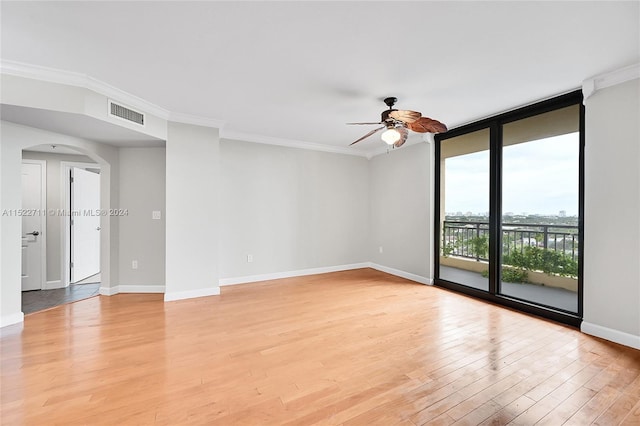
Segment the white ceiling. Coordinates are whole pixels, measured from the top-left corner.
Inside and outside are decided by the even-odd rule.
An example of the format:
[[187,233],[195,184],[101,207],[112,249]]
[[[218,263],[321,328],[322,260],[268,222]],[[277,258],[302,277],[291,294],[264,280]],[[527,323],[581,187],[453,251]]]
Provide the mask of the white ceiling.
[[[2,2],[2,59],[86,74],[173,112],[224,120],[223,135],[247,134],[345,147],[371,128],[363,126],[345,126],[346,121],[378,121],[385,96],[399,97],[398,108],[417,110],[452,127],[580,87],[583,79],[640,62],[640,2],[582,2],[411,2],[389,1],[349,2],[328,1],[312,2],[213,2]],[[358,150],[377,149],[382,142],[375,136],[356,145]]]

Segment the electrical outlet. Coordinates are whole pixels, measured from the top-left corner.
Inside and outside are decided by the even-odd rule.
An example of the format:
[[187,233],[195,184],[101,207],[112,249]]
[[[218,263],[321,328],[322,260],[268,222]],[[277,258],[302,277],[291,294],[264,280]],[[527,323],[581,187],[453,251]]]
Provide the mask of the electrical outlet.
[[161,211],[152,211],[152,219],[155,220],[160,220],[161,218]]
[[138,262],[137,260],[133,260],[131,265],[132,269],[138,269]]
[[383,253],[383,246],[379,246],[379,253]]
[[248,263],[252,263],[253,261],[253,256],[252,254],[248,254],[247,257],[247,261]]

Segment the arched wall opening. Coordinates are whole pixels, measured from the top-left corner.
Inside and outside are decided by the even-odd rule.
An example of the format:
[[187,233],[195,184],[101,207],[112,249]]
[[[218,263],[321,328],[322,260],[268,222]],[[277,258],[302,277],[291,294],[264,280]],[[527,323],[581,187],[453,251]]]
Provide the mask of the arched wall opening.
[[[21,179],[22,154],[24,149],[38,145],[53,145],[69,148],[88,157],[100,166],[100,200],[101,210],[109,211],[117,201],[118,175],[118,149],[108,145],[8,122],[1,121],[0,165],[0,213],[2,214],[0,224],[0,267],[0,327],[22,322],[24,317],[21,308],[21,223],[20,210],[22,206]],[[118,225],[116,218],[106,215],[100,217],[100,244],[101,294],[114,294],[111,290],[112,283],[117,282],[118,267],[117,258],[113,253],[117,253]]]

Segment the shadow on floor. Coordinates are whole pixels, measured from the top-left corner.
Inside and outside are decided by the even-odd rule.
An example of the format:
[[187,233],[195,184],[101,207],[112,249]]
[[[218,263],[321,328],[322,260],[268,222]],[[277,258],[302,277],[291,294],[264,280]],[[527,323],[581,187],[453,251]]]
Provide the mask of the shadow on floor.
[[22,313],[27,314],[51,308],[60,305],[84,299],[98,295],[99,291],[100,283],[91,283],[89,284],[73,284],[68,287],[64,288],[48,290],[38,290],[22,292]]

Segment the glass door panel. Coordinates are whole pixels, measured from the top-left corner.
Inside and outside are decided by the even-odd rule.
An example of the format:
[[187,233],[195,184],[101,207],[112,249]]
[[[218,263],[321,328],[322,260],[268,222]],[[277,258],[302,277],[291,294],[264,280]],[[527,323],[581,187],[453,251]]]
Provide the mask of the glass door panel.
[[579,106],[575,105],[502,125],[502,155],[501,278],[497,290],[504,295],[573,313],[578,313],[579,171],[580,140],[579,131]]
[[451,282],[482,290],[489,291],[488,265],[489,259],[489,238],[490,132],[488,128],[444,140],[440,144],[440,231],[439,278]]

